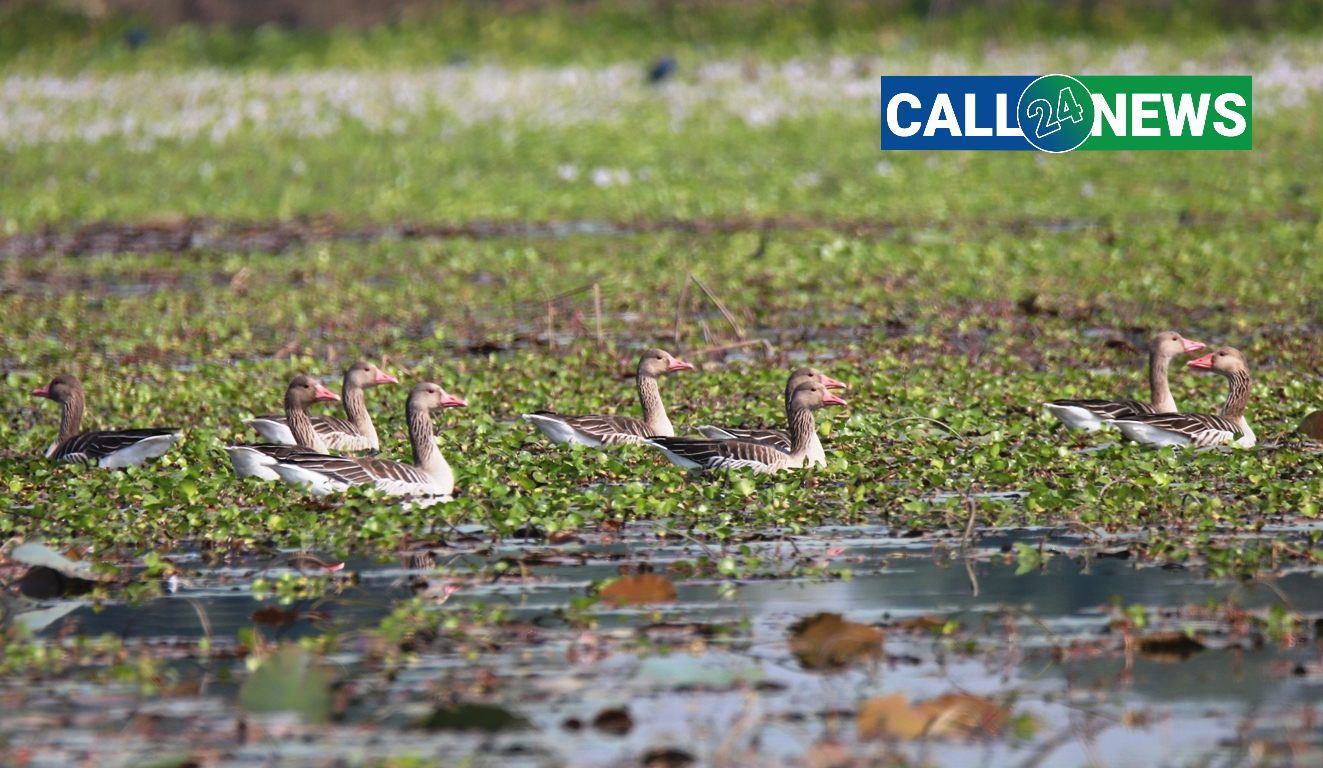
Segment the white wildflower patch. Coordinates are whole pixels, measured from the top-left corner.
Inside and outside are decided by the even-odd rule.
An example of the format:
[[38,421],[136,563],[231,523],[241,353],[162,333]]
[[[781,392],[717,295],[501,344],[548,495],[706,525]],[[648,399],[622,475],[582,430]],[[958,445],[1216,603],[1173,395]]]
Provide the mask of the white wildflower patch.
[[[880,112],[878,75],[985,75],[1067,72],[1074,74],[1253,74],[1255,115],[1304,105],[1323,90],[1323,42],[1306,40],[1253,41],[1236,39],[1209,48],[1193,59],[1172,47],[1133,44],[1119,47],[1065,43],[989,49],[974,58],[947,52],[907,52],[869,58],[837,57],[759,63],[753,78],[747,61],[726,60],[706,62],[664,88],[647,85],[637,63],[600,67],[558,67],[450,66],[396,71],[226,72],[214,70],[63,77],[20,73],[0,79],[0,146],[11,148],[51,143],[121,140],[138,151],[148,151],[161,141],[207,141],[220,144],[237,133],[318,138],[349,128],[387,135],[420,130],[438,131],[443,141],[456,129],[476,125],[500,125],[509,129],[501,138],[512,144],[519,130],[653,122],[681,131],[690,121],[734,119],[753,127],[765,127],[806,114],[875,118]],[[628,183],[615,174],[603,184],[594,171],[592,180],[602,185]]]

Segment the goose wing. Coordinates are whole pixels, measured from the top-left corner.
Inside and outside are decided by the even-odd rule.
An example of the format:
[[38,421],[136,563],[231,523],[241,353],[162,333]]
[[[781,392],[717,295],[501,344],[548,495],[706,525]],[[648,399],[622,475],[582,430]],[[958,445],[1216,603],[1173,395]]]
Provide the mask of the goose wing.
[[661,449],[673,463],[682,466],[698,467],[709,470],[723,468],[729,469],[752,468],[758,471],[773,471],[786,465],[787,454],[770,446],[746,441],[680,437],[656,437],[647,442]]
[[769,429],[739,429],[704,425],[697,428],[699,432],[711,439],[726,440],[735,440],[760,444],[769,446],[786,453],[791,452],[791,441],[789,436],[785,431]]
[[640,419],[628,416],[608,415],[562,416],[554,414],[539,414],[557,418],[574,430],[590,436],[605,445],[612,445],[643,442],[652,435],[646,424]]
[[1229,442],[1237,437],[1241,431],[1235,423],[1221,416],[1208,414],[1169,413],[1163,414],[1148,413],[1130,416],[1116,421],[1147,424],[1152,427],[1189,438],[1191,444],[1197,447],[1208,447]]
[[1154,409],[1150,404],[1134,400],[1065,399],[1051,401],[1046,405],[1068,408],[1078,408],[1088,411],[1105,420],[1126,418],[1133,415],[1154,413]]
[[123,430],[86,432],[74,436],[56,446],[48,455],[48,458],[77,463],[90,463],[135,445],[145,440],[179,434],[176,428],[140,428]]

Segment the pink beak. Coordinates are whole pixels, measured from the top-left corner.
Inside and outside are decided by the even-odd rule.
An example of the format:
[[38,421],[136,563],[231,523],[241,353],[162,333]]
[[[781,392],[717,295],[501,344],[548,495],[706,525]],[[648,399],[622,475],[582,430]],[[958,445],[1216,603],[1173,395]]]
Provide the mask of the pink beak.
[[1184,352],[1188,353],[1192,353],[1206,347],[1205,343],[1190,340],[1182,337],[1181,341],[1182,341]]
[[331,391],[321,384],[316,384],[316,388],[314,393],[315,397],[315,401],[337,401],[341,399],[339,395]]
[[824,394],[823,401],[824,405],[846,405],[846,401],[830,392],[825,392]]
[[467,407],[468,403],[462,398],[443,391],[441,401],[441,407]]
[[695,369],[693,365],[687,362],[675,358],[671,358],[667,371],[672,372],[686,370],[693,370]]
[[49,385],[44,385],[30,392],[32,396],[43,397],[50,397],[50,389]]
[[848,388],[848,385],[840,381],[834,379],[822,373],[821,377],[823,386],[828,389],[843,389]]
[[399,380],[395,377],[391,376],[375,366],[373,366],[374,376],[374,384],[378,385],[391,384],[398,384]]
[[1199,369],[1211,370],[1212,366],[1213,354],[1209,354],[1199,358],[1188,362],[1186,366]]

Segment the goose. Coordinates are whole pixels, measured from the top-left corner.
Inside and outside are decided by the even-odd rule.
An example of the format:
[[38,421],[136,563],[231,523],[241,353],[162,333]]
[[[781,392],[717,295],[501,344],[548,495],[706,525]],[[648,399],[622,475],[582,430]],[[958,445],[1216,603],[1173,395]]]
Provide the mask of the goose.
[[658,436],[671,436],[675,434],[660,396],[657,379],[667,373],[695,369],[692,364],[675,358],[664,350],[649,349],[642,352],[637,369],[636,383],[643,414],[642,420],[633,417],[613,415],[565,416],[546,411],[523,414],[524,419],[531,422],[554,444],[573,443],[594,446],[643,443],[647,438]]
[[785,452],[768,445],[738,440],[682,437],[655,437],[647,442],[659,449],[674,464],[682,467],[703,469],[734,468],[751,468],[757,473],[770,473],[790,468],[800,468],[809,463],[808,455],[812,437],[815,432],[814,411],[828,405],[844,405],[845,401],[827,390],[823,384],[810,380],[800,385],[793,393],[786,407],[786,414],[793,450]]
[[45,452],[45,458],[108,468],[120,468],[143,465],[147,460],[163,455],[173,443],[184,438],[175,428],[147,428],[107,431],[78,432],[86,409],[84,388],[74,375],[64,374],[56,376],[49,384],[33,390],[30,395],[53,400],[61,405],[60,431],[56,440]]
[[1175,446],[1191,446],[1202,448],[1229,443],[1242,448],[1252,448],[1256,443],[1256,436],[1245,418],[1244,414],[1251,392],[1252,379],[1246,359],[1240,351],[1231,347],[1220,347],[1216,351],[1188,363],[1193,368],[1211,371],[1226,378],[1229,385],[1227,397],[1219,415],[1182,413],[1134,414],[1111,421],[1130,440],[1154,447]]
[[297,445],[292,446],[281,444],[224,446],[235,472],[240,477],[257,477],[263,480],[276,480],[280,478],[271,467],[278,460],[299,452],[327,453],[327,444],[315,430],[313,420],[307,411],[311,403],[340,400],[339,396],[309,376],[299,375],[293,378],[287,387],[285,397],[285,421]]
[[1149,371],[1151,402],[1147,403],[1134,400],[1089,400],[1067,399],[1051,401],[1043,404],[1046,410],[1064,423],[1068,428],[1096,431],[1109,421],[1138,413],[1174,413],[1177,409],[1168,384],[1168,369],[1171,360],[1179,355],[1192,353],[1206,347],[1204,343],[1186,339],[1176,332],[1158,333],[1150,342]]
[[[374,454],[380,450],[379,439],[367,407],[365,388],[400,383],[397,378],[386,373],[370,362],[358,361],[346,370],[343,380],[343,405],[347,419],[323,415],[313,415],[311,419],[313,427],[329,449],[344,452],[368,452]],[[245,420],[243,423],[253,428],[266,440],[272,443],[292,446],[299,444],[290,430],[286,415],[269,415]]]
[[436,497],[437,501],[449,501],[453,495],[454,481],[452,469],[437,448],[431,417],[433,412],[442,408],[467,406],[466,400],[447,393],[436,383],[424,382],[413,387],[407,399],[406,414],[409,436],[414,455],[414,465],[371,457],[326,456],[305,452],[293,453],[274,463],[272,468],[280,478],[293,485],[306,486],[316,497],[343,491],[352,486],[371,485],[388,495]]
[[[722,440],[731,439],[768,445],[787,453],[791,452],[791,439],[787,432],[774,429],[746,429],[726,428],[709,425],[701,425],[696,429],[707,438]],[[811,367],[802,367],[792,372],[787,382],[784,401],[788,405],[794,391],[802,384],[809,381],[816,381],[828,389],[847,388],[847,385],[824,374]],[[825,453],[815,428],[811,438],[807,456],[810,465],[826,465]]]

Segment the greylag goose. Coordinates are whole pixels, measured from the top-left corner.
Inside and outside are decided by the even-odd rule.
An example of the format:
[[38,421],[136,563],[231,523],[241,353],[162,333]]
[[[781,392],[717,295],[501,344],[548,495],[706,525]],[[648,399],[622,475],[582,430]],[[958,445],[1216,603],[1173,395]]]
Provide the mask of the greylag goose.
[[183,437],[175,428],[146,428],[110,431],[79,432],[86,408],[84,390],[78,379],[71,375],[63,374],[56,377],[48,384],[31,391],[32,396],[47,398],[61,404],[61,419],[58,437],[45,453],[46,458],[109,468],[119,468],[142,465],[149,459],[163,455],[173,443]]
[[1168,373],[1170,361],[1179,355],[1192,353],[1206,347],[1203,343],[1186,339],[1176,332],[1164,332],[1156,335],[1151,341],[1149,355],[1150,403],[1133,400],[1097,400],[1065,399],[1043,403],[1046,410],[1058,418],[1069,428],[1096,431],[1110,421],[1138,413],[1172,413],[1178,410],[1169,388]]
[[567,416],[545,411],[522,415],[524,419],[531,422],[555,444],[576,443],[593,446],[641,443],[654,436],[674,436],[674,431],[660,396],[657,379],[667,373],[694,369],[693,365],[678,359],[661,349],[648,349],[641,354],[636,375],[636,383],[643,414],[642,420],[633,417],[613,415]]
[[731,468],[751,468],[758,473],[770,473],[789,468],[800,468],[806,465],[812,437],[816,430],[813,412],[827,405],[844,405],[846,401],[829,392],[821,383],[809,381],[796,388],[787,404],[786,413],[792,447],[788,453],[768,445],[737,440],[679,437],[655,437],[647,442],[660,449],[673,464],[684,467],[706,469]]
[[272,468],[276,461],[300,452],[327,453],[326,443],[316,431],[308,409],[312,403],[339,400],[340,397],[309,376],[299,374],[290,381],[285,394],[285,420],[296,442],[294,446],[280,444],[260,445],[242,445],[224,446],[236,474],[240,477],[257,477],[264,480],[276,480],[280,478]]
[[[726,428],[703,424],[696,429],[707,438],[722,440],[732,439],[768,445],[789,454],[792,449],[791,439],[787,432],[774,429],[748,429]],[[794,391],[802,384],[809,381],[816,381],[828,389],[847,388],[847,385],[824,374],[811,367],[802,367],[792,372],[787,382],[784,400],[787,406]],[[810,465],[826,465],[825,452],[815,429],[812,435],[806,459]]]
[[1252,448],[1256,442],[1256,436],[1245,418],[1244,414],[1251,392],[1252,378],[1244,355],[1232,347],[1221,347],[1214,352],[1189,362],[1188,366],[1217,373],[1229,381],[1228,395],[1219,415],[1180,413],[1148,414],[1134,414],[1111,422],[1132,440],[1152,447],[1175,446],[1192,446],[1201,448],[1230,443],[1242,448]]
[[[345,371],[343,382],[343,406],[347,419],[323,415],[310,416],[313,428],[329,449],[344,452],[378,452],[380,448],[379,439],[367,407],[365,388],[388,384],[399,384],[398,379],[384,372],[370,362],[358,361]],[[298,445],[285,415],[269,415],[245,420],[244,424],[254,428],[263,438],[275,444]]]
[[326,456],[305,452],[291,454],[276,462],[272,468],[282,479],[293,485],[308,486],[312,493],[319,496],[342,491],[352,486],[371,485],[388,495],[436,497],[440,500],[449,500],[453,493],[454,481],[452,469],[437,448],[431,417],[433,412],[442,408],[467,406],[466,401],[448,393],[435,383],[425,382],[417,385],[410,391],[406,406],[408,432],[414,455],[414,465],[371,457]]

